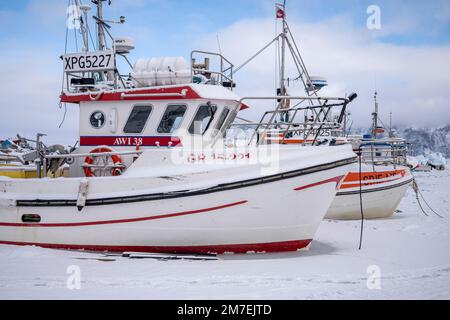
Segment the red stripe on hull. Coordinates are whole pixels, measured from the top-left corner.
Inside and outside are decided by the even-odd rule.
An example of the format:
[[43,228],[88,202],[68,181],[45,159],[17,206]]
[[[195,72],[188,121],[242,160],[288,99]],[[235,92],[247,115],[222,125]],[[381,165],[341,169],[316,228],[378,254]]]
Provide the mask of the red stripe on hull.
[[0,244],[7,245],[30,246],[35,246],[52,249],[81,250],[108,252],[131,252],[154,253],[196,254],[224,254],[228,253],[243,254],[251,252],[262,253],[291,252],[306,248],[313,240],[299,240],[297,241],[277,242],[269,243],[247,244],[207,245],[209,246],[179,246],[173,247],[151,246],[129,246],[77,245],[55,244],[31,243],[27,243],[0,241]]
[[160,137],[124,136],[115,136],[105,137],[91,136],[93,137],[85,136],[81,136],[80,139],[80,146],[90,146],[95,147],[100,146],[123,147],[134,147],[138,145],[141,147],[167,147],[169,146],[174,147],[181,146],[181,142],[180,138],[176,137]]
[[[203,213],[210,212],[241,205],[248,203],[248,200],[238,202],[215,207],[191,211],[169,214],[150,217],[146,217],[140,218],[119,220],[99,221],[90,222],[74,223],[55,223],[51,224],[41,223],[32,224],[22,223],[0,223],[0,227],[15,227],[37,228],[70,227],[80,227],[100,225],[118,224],[139,222],[170,218],[188,215],[198,214]],[[337,177],[312,184],[294,189],[294,191],[300,191],[311,188],[321,185],[329,183],[336,183],[337,188],[345,176],[339,176]]]
[[337,188],[344,178],[346,176],[340,176],[312,184],[294,189],[296,191],[301,191],[310,188],[318,186],[325,184],[332,183],[336,183],[336,188]]
[[44,223],[40,224],[10,223],[0,223],[0,227],[19,227],[36,228],[40,228],[47,227],[45,228],[60,227],[79,227],[101,225],[118,224],[139,222],[146,221],[165,219],[183,216],[203,213],[210,212],[241,205],[248,203],[248,200],[238,202],[215,207],[198,210],[156,216],[122,220],[97,221],[93,222],[73,223],[58,223],[48,224]]

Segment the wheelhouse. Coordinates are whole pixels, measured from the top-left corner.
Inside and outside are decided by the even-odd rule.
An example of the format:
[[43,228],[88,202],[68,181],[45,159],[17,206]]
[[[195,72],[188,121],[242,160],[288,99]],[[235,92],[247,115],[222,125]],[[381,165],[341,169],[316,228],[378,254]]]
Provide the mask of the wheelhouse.
[[[80,109],[79,130],[80,135],[78,153],[87,154],[99,147],[106,147],[113,152],[124,152],[152,148],[162,149],[180,147],[195,139],[201,141],[202,146],[211,146],[224,136],[225,132],[234,121],[237,114],[244,106],[233,92],[235,85],[232,78],[233,65],[220,54],[198,51],[191,53],[191,66],[189,67],[183,58],[164,58],[138,59],[128,77],[121,76],[115,67],[111,69],[105,68],[88,72],[81,72],[77,68],[65,71],[66,85],[61,95],[61,103],[78,104]],[[134,158],[131,154],[123,157],[125,166],[129,166]],[[80,158],[73,160],[82,163],[84,159]],[[71,172],[77,176],[83,172]],[[199,59],[203,59],[204,63],[198,63]],[[119,55],[113,54],[114,59]]]

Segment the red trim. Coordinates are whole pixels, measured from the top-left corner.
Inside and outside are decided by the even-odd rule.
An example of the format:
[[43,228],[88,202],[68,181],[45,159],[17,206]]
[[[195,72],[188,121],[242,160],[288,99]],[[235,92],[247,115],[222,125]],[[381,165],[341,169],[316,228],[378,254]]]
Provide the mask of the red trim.
[[45,248],[56,249],[81,250],[109,252],[134,252],[157,253],[193,254],[223,254],[228,253],[243,254],[251,252],[259,253],[263,252],[268,253],[297,251],[306,247],[310,244],[312,240],[299,240],[297,241],[276,242],[270,243],[246,244],[212,245],[204,246],[179,246],[173,247],[151,246],[113,246],[91,245],[77,245],[53,244],[14,242],[0,241],[0,244],[7,245],[32,246],[36,246]]
[[80,146],[90,146],[94,147],[99,146],[107,146],[122,147],[135,146],[139,145],[141,147],[168,147],[169,145],[175,147],[182,145],[180,138],[176,137],[170,137],[165,136],[155,137],[131,136],[81,136],[80,139]]
[[156,216],[131,219],[120,220],[98,221],[93,222],[71,223],[44,223],[40,224],[10,223],[0,223],[0,227],[26,227],[31,228],[54,227],[78,227],[100,225],[117,224],[130,223],[163,219],[172,218],[182,216],[197,214],[219,210],[245,204],[249,202],[246,200],[238,202],[215,207],[191,211],[182,212],[170,214]]
[[250,106],[246,104],[242,103],[241,102],[241,106],[239,110],[240,111],[244,111],[242,110],[250,109]]
[[[110,92],[104,92],[97,101],[118,101],[149,100],[172,100],[195,99],[202,99],[191,87],[187,86],[179,86],[181,87],[161,88],[149,89],[133,90]],[[60,96],[61,102],[66,103],[78,103],[88,101],[93,101],[88,93],[79,94],[73,95],[68,95],[63,91]],[[136,95],[145,94],[175,94],[172,96],[154,97],[128,97],[122,98],[122,94]],[[187,90],[185,96],[178,96],[183,90]],[[92,96],[97,96],[97,94],[93,92]]]
[[336,183],[336,188],[337,188],[345,177],[346,176],[340,176],[333,178],[319,182],[305,186],[294,189],[296,191],[301,191],[310,188],[325,184],[332,183],[332,182]]

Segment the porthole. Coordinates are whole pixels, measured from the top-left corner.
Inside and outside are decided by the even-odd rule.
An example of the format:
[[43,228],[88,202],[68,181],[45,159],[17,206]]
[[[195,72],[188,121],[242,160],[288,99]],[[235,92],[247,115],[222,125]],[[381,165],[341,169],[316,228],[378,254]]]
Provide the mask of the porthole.
[[96,129],[100,129],[105,125],[106,121],[106,117],[104,113],[100,111],[97,111],[93,113],[92,114],[90,117],[90,123],[92,127]]

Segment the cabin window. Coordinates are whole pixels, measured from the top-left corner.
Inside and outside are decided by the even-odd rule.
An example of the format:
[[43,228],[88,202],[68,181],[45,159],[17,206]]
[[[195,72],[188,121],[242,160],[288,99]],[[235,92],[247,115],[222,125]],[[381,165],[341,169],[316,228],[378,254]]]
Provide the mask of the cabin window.
[[124,133],[135,134],[143,133],[142,132],[145,127],[150,115],[152,110],[152,106],[135,106],[132,111],[126,124],[124,129]]
[[183,105],[169,105],[165,113],[157,130],[158,133],[172,133],[176,130],[180,128],[183,119],[186,112],[187,107]]
[[201,105],[190,127],[189,132],[192,134],[200,135],[204,135],[209,128],[209,127],[214,119],[215,114],[217,110],[217,106],[214,106],[209,104],[207,105]]
[[229,114],[230,114],[230,110],[227,108],[225,108],[222,113],[215,128],[216,128],[216,130],[220,131],[224,125],[226,120],[227,119]]

